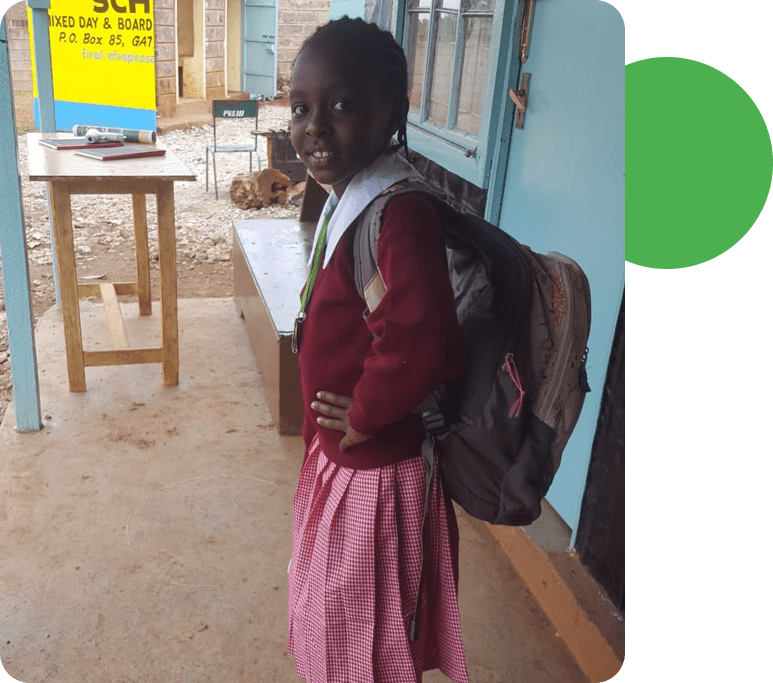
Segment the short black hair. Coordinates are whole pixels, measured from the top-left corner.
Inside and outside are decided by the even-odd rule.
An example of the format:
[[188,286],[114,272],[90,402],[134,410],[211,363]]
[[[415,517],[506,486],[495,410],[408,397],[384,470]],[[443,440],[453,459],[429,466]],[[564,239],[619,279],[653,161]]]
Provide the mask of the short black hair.
[[[365,67],[365,71],[373,75],[380,85],[386,98],[393,101],[408,101],[408,76],[407,61],[403,50],[390,32],[382,29],[376,23],[369,23],[360,18],[352,19],[346,15],[321,26],[302,43],[293,63],[293,70],[300,54],[307,48],[330,50],[332,54],[339,54]],[[397,131],[397,144],[390,147],[388,151],[393,152],[403,146],[407,157],[407,108],[406,106]]]

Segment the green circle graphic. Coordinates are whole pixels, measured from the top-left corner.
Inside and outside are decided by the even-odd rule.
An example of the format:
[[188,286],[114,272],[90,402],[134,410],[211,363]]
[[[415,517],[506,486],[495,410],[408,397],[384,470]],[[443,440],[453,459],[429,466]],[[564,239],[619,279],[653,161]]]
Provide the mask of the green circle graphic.
[[637,265],[665,269],[688,267],[705,262],[725,252],[738,242],[754,224],[766,201],[773,173],[773,154],[770,137],[763,118],[753,101],[738,84],[721,72],[702,63],[680,58],[653,58],[632,63],[625,67],[626,175],[626,260]]

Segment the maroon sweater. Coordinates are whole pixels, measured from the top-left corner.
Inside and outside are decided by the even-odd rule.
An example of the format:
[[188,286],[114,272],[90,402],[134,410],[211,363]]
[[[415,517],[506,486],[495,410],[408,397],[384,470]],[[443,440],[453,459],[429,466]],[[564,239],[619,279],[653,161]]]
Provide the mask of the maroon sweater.
[[[412,410],[441,383],[455,378],[462,372],[461,329],[457,322],[452,291],[443,255],[438,217],[430,200],[418,195],[401,195],[387,205],[378,246],[377,262],[388,292],[368,318],[364,319],[365,302],[356,290],[352,259],[353,230],[349,230],[338,243],[329,264],[319,271],[307,312],[299,358],[302,390],[305,409],[303,435],[307,448],[317,432],[324,452],[331,461],[350,468],[377,468],[419,455],[423,432],[420,419]],[[338,445],[344,433],[322,427],[315,420],[320,414],[310,407],[318,390],[355,398],[349,417],[351,426],[360,433],[374,435],[371,439],[341,452]]]

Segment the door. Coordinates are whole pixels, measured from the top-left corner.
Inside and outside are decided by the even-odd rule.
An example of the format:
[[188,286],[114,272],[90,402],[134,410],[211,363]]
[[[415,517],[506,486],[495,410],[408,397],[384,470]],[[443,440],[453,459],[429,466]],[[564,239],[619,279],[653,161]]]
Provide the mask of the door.
[[177,42],[178,78],[178,95],[180,99],[204,99],[206,87],[205,66],[205,17],[204,0],[177,0]]
[[273,97],[276,93],[277,71],[277,15],[276,0],[244,0],[243,39],[243,58],[242,63],[243,91],[253,95]]
[[592,302],[592,319],[587,368],[591,389],[573,435],[564,452],[561,465],[547,498],[564,520],[576,533],[613,337],[622,299],[624,276],[624,28],[622,18],[612,5],[596,0],[536,0],[530,52],[520,71],[531,74],[527,108],[522,129],[512,128],[499,227],[539,252],[560,251],[578,261],[590,280]]

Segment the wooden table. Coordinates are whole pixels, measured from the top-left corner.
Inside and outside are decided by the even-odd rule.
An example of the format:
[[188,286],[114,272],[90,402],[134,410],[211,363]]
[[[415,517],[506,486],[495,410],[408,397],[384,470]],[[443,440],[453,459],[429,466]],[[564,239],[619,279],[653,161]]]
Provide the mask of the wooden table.
[[[27,137],[30,180],[48,182],[65,341],[70,392],[86,391],[85,367],[162,362],[164,385],[178,385],[179,371],[175,235],[173,182],[192,181],[197,177],[168,150],[164,156],[110,161],[93,160],[78,155],[72,150],[54,150],[39,144],[41,133],[29,133]],[[77,282],[70,197],[75,194],[132,194],[137,282],[82,284]],[[130,348],[117,297],[121,295],[137,296],[140,315],[151,315],[151,295],[146,204],[145,194],[156,194],[158,220],[162,340],[160,348]],[[110,350],[84,351],[78,298],[98,296],[104,303],[112,346]],[[57,137],[72,137],[72,134],[60,133]]]

